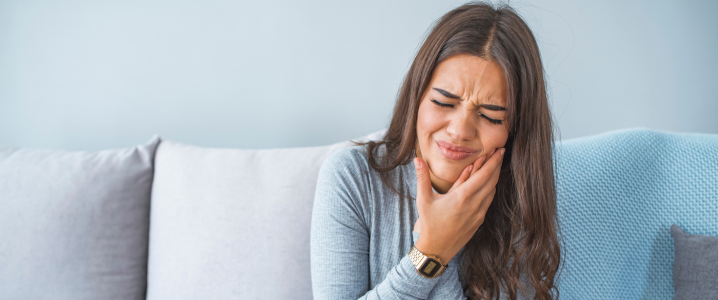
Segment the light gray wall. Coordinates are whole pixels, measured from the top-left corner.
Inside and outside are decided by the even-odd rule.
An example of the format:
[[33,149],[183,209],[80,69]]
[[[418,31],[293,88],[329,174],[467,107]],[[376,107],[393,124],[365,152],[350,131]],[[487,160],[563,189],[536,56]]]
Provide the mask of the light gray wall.
[[[267,148],[323,145],[357,137],[386,126],[402,79],[424,35],[435,20],[464,1],[164,1],[0,0],[0,145],[91,150],[145,143],[154,133],[176,141],[214,147]],[[718,1],[621,1],[527,0],[511,2],[530,24],[539,41],[550,83],[552,107],[563,139],[637,126],[671,131],[718,133]]]

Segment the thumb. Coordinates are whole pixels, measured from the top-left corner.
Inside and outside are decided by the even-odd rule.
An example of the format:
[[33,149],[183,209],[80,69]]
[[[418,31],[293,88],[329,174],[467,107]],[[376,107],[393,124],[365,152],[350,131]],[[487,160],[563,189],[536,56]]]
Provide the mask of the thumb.
[[427,164],[420,158],[416,157],[414,160],[414,164],[416,169],[417,189],[417,198],[429,196],[433,195],[433,190],[432,190],[430,178],[429,171]]

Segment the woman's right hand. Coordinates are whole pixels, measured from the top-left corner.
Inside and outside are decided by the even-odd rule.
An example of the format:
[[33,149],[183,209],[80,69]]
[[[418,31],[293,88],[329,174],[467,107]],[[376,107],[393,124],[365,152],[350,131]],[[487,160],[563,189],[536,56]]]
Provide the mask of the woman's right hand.
[[[417,209],[421,222],[418,223],[420,235],[415,245],[420,252],[438,256],[443,264],[447,264],[471,238],[483,222],[487,211],[495,194],[505,149],[501,148],[491,154],[480,157],[472,164],[464,169],[457,180],[446,194],[435,194],[432,189],[429,170],[425,162],[419,157],[414,159],[417,177]],[[488,155],[488,159],[485,164],[483,162]]]

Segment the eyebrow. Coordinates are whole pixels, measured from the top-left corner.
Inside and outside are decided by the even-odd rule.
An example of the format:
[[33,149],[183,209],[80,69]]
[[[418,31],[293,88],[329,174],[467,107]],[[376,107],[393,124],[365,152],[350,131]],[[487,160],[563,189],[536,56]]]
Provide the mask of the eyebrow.
[[[439,88],[433,87],[433,89],[437,91],[443,95],[443,96],[454,99],[459,99],[457,100],[464,101],[460,97],[449,92]],[[479,106],[489,110],[496,111],[504,111],[507,109],[498,105],[484,104],[479,105]]]

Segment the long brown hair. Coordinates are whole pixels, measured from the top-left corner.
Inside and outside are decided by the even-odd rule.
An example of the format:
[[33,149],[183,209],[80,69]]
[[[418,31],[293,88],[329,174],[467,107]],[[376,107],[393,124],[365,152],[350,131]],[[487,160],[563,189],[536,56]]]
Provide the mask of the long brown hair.
[[[451,11],[439,19],[418,52],[403,82],[388,129],[382,141],[357,144],[366,146],[370,164],[379,174],[383,182],[398,194],[389,177],[392,169],[411,162],[414,157],[417,138],[416,128],[419,104],[436,66],[447,57],[457,54],[469,54],[497,62],[504,74],[507,85],[507,118],[509,134],[505,147],[506,151],[495,196],[483,223],[464,248],[460,268],[466,282],[465,290],[470,299],[498,299],[503,286],[510,299],[517,299],[518,290],[526,291],[519,281],[520,274],[526,273],[538,299],[559,298],[555,281],[559,268],[561,255],[556,203],[553,156],[553,124],[549,108],[542,64],[537,43],[530,29],[512,8],[507,5],[493,6],[485,1],[466,4]],[[375,151],[380,144],[385,146],[384,156],[378,157]]]

